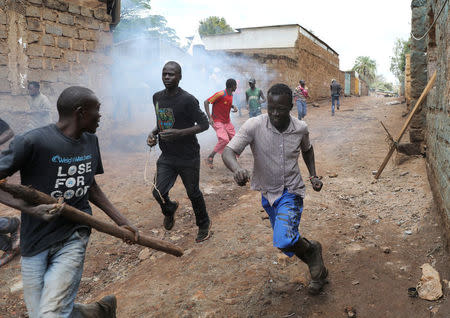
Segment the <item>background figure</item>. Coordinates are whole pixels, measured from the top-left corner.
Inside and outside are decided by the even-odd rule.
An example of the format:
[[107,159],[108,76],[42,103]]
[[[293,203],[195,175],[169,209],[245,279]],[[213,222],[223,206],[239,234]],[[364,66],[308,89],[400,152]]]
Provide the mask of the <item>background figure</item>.
[[[4,251],[3,255],[0,258],[0,267],[4,265],[14,258],[19,252],[19,239],[20,219],[13,217],[0,217],[0,250]],[[0,118],[0,146],[4,144],[14,136],[13,132],[7,123]]]
[[[218,141],[214,149],[206,160],[209,167],[212,169],[214,157],[217,153],[222,154],[225,147],[235,134],[235,130],[233,125],[230,120],[230,110],[233,109],[233,112],[237,112],[237,108],[233,104],[233,93],[235,92],[237,84],[234,79],[228,79],[226,82],[226,89],[217,92],[208,99],[204,101],[204,107],[210,124],[216,132]],[[210,113],[209,104],[213,104],[212,113]]]
[[19,240],[20,220],[15,217],[0,217],[0,250],[4,251],[3,255],[0,258],[0,267],[4,265],[10,261],[18,254],[20,250],[19,245]]
[[332,104],[331,113],[332,116],[334,116],[335,110],[335,102],[337,102],[337,107],[338,111],[340,107],[340,103],[339,99],[341,92],[341,85],[334,79],[332,79],[330,87]]
[[298,113],[298,119],[301,119],[300,120],[306,116],[307,112],[307,107],[306,98],[310,97],[309,96],[308,93],[308,89],[305,85],[305,81],[304,80],[300,80],[299,82],[299,86],[297,86],[293,93],[295,103],[297,107]]
[[266,101],[266,100],[263,93],[261,89],[257,88],[256,87],[256,81],[253,77],[249,80],[249,84],[250,88],[246,90],[246,99],[247,107],[249,111],[249,118],[255,117],[261,114],[261,103],[267,102]]
[[37,128],[52,123],[51,114],[51,105],[48,97],[40,92],[40,86],[39,82],[32,81],[28,83],[28,89],[30,97],[29,102],[31,119],[27,130]]

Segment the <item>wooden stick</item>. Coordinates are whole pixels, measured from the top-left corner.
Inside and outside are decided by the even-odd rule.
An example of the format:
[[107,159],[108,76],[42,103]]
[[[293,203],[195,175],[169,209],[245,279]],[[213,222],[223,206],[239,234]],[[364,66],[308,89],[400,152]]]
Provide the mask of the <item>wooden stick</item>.
[[390,141],[393,142],[394,142],[392,135],[391,135],[381,120],[380,123],[386,132]]
[[[61,212],[61,215],[73,222],[90,226],[101,232],[117,237],[121,239],[125,238],[134,241],[134,233],[126,229],[119,226],[101,221],[86,213],[66,204]],[[5,182],[0,184],[0,189],[11,194],[15,198],[23,200],[32,205],[47,204],[57,203],[57,200],[46,194],[29,187],[23,186],[24,185],[10,184]],[[178,257],[183,255],[183,250],[174,244],[158,239],[142,235],[140,235],[139,239],[136,243],[144,246],[170,254]]]
[[423,101],[424,99],[428,94],[434,84],[436,78],[437,72],[436,74],[436,70],[427,84],[419,99],[410,113],[408,117],[401,130],[396,142],[393,144],[391,146],[388,153],[383,162],[378,170],[376,176],[375,174],[375,179],[378,179],[389,160],[395,149],[397,143],[398,144],[399,143],[405,132],[412,119],[413,116]]

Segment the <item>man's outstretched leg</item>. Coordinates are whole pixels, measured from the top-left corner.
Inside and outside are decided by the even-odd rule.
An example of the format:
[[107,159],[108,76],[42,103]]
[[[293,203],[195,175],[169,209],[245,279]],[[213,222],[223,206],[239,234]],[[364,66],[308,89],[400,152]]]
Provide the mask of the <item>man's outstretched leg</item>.
[[157,165],[157,169],[154,182],[155,186],[152,192],[153,196],[159,204],[164,217],[163,225],[166,230],[170,230],[173,228],[175,220],[174,219],[174,215],[179,205],[177,201],[170,200],[169,195],[169,191],[173,186],[176,180],[178,174],[176,169],[170,165],[158,159]]
[[196,239],[197,243],[207,240],[211,234],[210,228],[211,226],[211,222],[207,213],[206,206],[203,195],[199,188],[199,183],[200,161],[192,167],[183,167],[179,172],[186,190],[188,196],[192,204],[193,210],[195,214],[196,220],[196,224],[198,227],[198,233]]
[[326,279],[328,272],[323,263],[320,243],[315,241],[309,241],[301,237],[298,230],[303,209],[303,201],[301,197],[297,195],[289,193],[285,190],[282,196],[278,199],[270,206],[269,202],[263,196],[262,203],[264,208],[269,215],[273,230],[273,245],[290,257],[295,255],[308,265],[311,276],[311,281],[308,287],[309,294],[318,294],[326,283]]

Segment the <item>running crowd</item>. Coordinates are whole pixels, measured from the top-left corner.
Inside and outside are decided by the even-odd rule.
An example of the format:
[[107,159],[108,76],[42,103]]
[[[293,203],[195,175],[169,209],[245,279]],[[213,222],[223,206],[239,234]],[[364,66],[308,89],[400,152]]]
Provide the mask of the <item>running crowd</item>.
[[[322,259],[322,246],[318,241],[305,238],[299,231],[306,185],[299,168],[298,160],[301,154],[308,170],[308,179],[315,191],[320,191],[323,184],[316,172],[313,146],[310,141],[308,126],[303,119],[306,115],[306,100],[310,97],[304,80],[293,90],[284,84],[275,84],[267,91],[267,99],[254,78],[248,80],[249,87],[245,92],[245,100],[250,117],[237,132],[230,120],[230,112],[242,112],[233,103],[233,94],[237,88],[237,81],[231,78],[226,81],[225,88],[204,101],[204,113],[196,97],[179,87],[183,71],[177,62],[171,61],[163,65],[162,82],[166,88],[152,95],[157,124],[147,137],[148,147],[160,146],[161,154],[157,161],[152,193],[161,208],[164,228],[169,231],[174,227],[179,202],[170,198],[169,193],[179,175],[192,205],[198,230],[195,242],[200,243],[210,238],[212,224],[199,183],[201,158],[200,147],[196,135],[212,127],[217,135],[217,144],[206,159],[206,164],[213,169],[215,155],[220,154],[225,165],[233,174],[234,181],[241,187],[250,182],[252,190],[261,191],[261,203],[269,217],[273,231],[273,245],[290,257],[296,256],[308,265],[311,276],[308,291],[314,295],[320,293],[327,281],[328,271]],[[101,117],[99,100],[93,91],[85,87],[73,86],[62,91],[57,101],[58,121],[16,136],[0,156],[0,180],[20,171],[21,183],[59,199],[57,204],[32,206],[0,190],[0,202],[22,211],[21,219],[10,217],[0,218],[0,248],[5,251],[0,260],[0,266],[11,260],[19,251],[20,240],[21,267],[25,303],[30,318],[47,317],[115,317],[117,302],[114,295],[104,297],[97,302],[83,305],[75,302],[82,275],[86,250],[91,232],[88,226],[71,222],[59,214],[66,203],[92,215],[91,202],[102,210],[116,223],[133,232],[136,242],[140,232],[109,200],[95,180],[95,175],[104,173],[96,132]],[[238,163],[238,158],[247,146],[250,146],[254,159],[252,174]],[[0,145],[6,142],[15,135],[8,124],[0,119]],[[340,86],[334,81],[330,87],[333,97],[332,115],[336,101],[339,110]],[[40,96],[38,82],[29,86],[31,96]],[[295,103],[298,113],[298,118],[289,115]],[[267,113],[261,113],[261,105],[267,102]],[[48,98],[38,97],[47,104]]]

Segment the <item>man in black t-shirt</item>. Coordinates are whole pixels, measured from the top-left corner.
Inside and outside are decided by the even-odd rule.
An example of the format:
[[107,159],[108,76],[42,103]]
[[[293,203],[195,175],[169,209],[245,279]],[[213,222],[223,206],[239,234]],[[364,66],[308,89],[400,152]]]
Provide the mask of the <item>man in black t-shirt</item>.
[[181,76],[181,68],[178,63],[171,61],[166,63],[162,71],[162,80],[166,88],[154,94],[153,99],[157,122],[157,127],[149,134],[147,142],[150,147],[155,146],[158,138],[162,153],[157,162],[157,169],[154,184],[153,195],[161,207],[164,218],[164,228],[170,231],[174,225],[174,214],[178,207],[178,202],[170,200],[169,193],[179,175],[182,180],[196,216],[196,223],[199,228],[195,242],[201,242],[209,238],[211,222],[207,213],[203,195],[199,188],[200,154],[200,147],[195,135],[208,129],[209,125],[207,117],[200,109],[198,100],[193,96],[178,86]]
[[[73,86],[64,90],[59,97],[57,103],[59,118],[57,123],[35,129],[16,137],[0,158],[0,179],[2,179],[20,170],[21,184],[30,186],[55,198],[62,198],[64,202],[88,214],[92,214],[89,200],[107,214],[118,225],[126,227],[135,233],[135,241],[138,237],[138,231],[108,200],[95,180],[95,175],[104,173],[97,138],[95,134],[101,116],[99,112],[100,103],[92,91],[83,87]],[[21,249],[22,257],[21,266],[25,301],[30,318],[44,317],[76,317],[90,315],[97,317],[115,317],[116,300],[114,296],[107,296],[99,302],[89,305],[74,304],[82,274],[85,254],[91,230],[88,226],[72,222],[58,215],[50,219],[47,211],[54,208],[54,204],[32,207],[0,190],[0,201],[21,210]],[[34,217],[36,212],[44,218]]]

